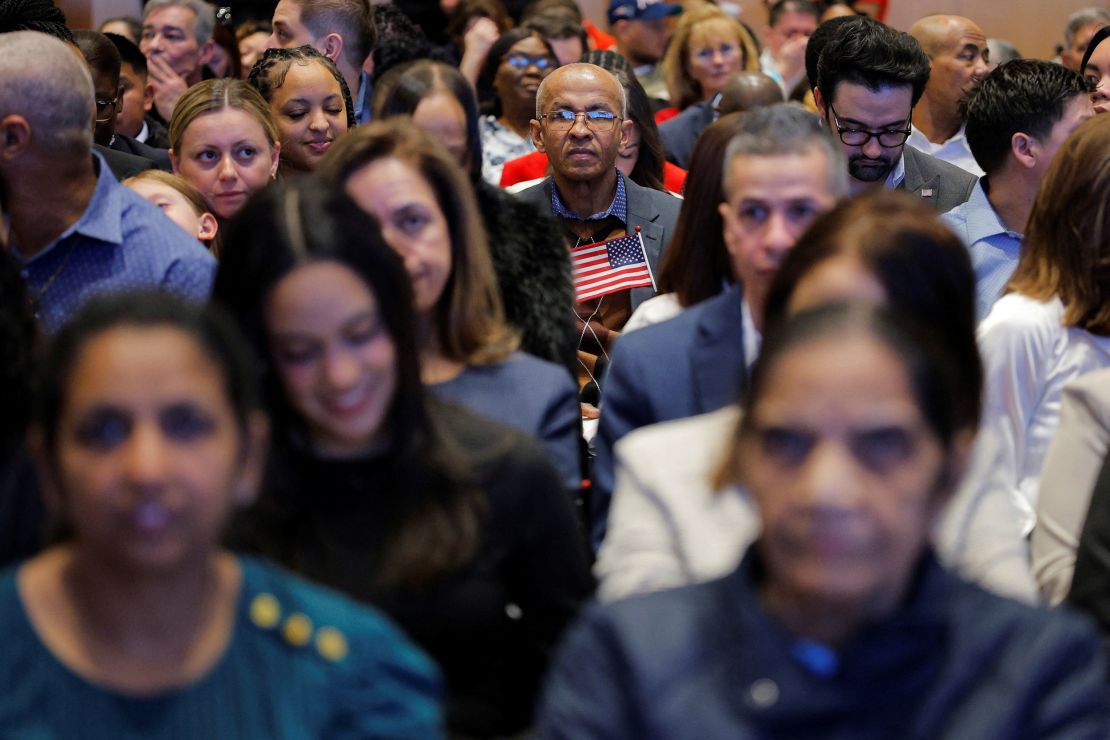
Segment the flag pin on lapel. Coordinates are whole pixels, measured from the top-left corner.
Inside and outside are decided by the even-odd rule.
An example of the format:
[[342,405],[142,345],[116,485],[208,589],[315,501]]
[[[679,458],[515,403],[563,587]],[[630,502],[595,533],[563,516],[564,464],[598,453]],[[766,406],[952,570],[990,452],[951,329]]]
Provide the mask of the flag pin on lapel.
[[931,198],[934,193],[933,189],[929,188],[926,189],[922,189],[920,193],[920,197],[925,198]]

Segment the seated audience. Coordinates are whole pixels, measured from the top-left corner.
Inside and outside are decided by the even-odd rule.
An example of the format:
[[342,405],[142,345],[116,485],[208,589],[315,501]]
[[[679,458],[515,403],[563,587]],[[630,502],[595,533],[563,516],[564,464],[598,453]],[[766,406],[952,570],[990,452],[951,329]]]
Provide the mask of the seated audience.
[[683,6],[659,0],[610,0],[607,13],[609,24],[616,43],[612,49],[631,63],[635,75],[649,98],[664,103],[669,99],[667,83],[664,79],[661,61],[674,32],[673,18],[683,12]]
[[746,382],[747,371],[758,353],[767,289],[782,259],[812,222],[847,193],[842,156],[815,115],[784,103],[745,113],[742,119],[742,133],[731,141],[724,156],[723,199],[717,205],[734,281],[728,289],[669,320],[630,333],[617,343],[605,382],[598,434],[594,441],[596,456],[591,494],[593,543],[597,548],[604,537],[610,496],[614,486],[612,462],[613,445],[631,430],[651,424],[713,411],[736,400]]
[[667,159],[681,167],[690,168],[691,153],[698,138],[708,125],[724,114],[752,109],[782,102],[782,93],[776,82],[762,72],[742,71],[733,76],[709,105],[695,105],[659,126],[659,132]]
[[731,114],[722,117],[708,127],[698,139],[691,157],[690,166],[699,176],[688,181],[673,237],[656,276],[658,295],[641,303],[624,327],[624,333],[672,318],[684,309],[717,295],[735,280],[723,234],[723,221],[718,205],[726,200],[722,187],[726,150],[730,141],[742,130],[742,115]]
[[119,16],[105,20],[97,30],[104,34],[113,34],[118,35],[126,39],[133,44],[137,45],[141,39],[142,31],[142,23],[136,18],[129,16]]
[[1110,35],[1110,26],[1101,29],[1093,36],[1081,61],[1081,73],[1088,82],[1092,90],[1091,97],[1095,113],[1099,114],[1110,111],[1110,44],[1103,46],[1102,42]]
[[[75,42],[88,63],[93,82],[96,105],[96,112],[94,128],[94,143],[123,153],[148,160],[152,165],[168,172],[172,168],[167,150],[149,146],[117,131],[117,120],[123,106],[124,91],[121,78],[121,57],[115,44],[103,33],[81,29],[74,31]],[[143,163],[142,167],[148,170],[150,165]]]
[[977,282],[976,315],[982,320],[1001,296],[1018,262],[1024,230],[1040,183],[1063,141],[1084,121],[1093,115],[1086,84],[1078,74],[1052,62],[1022,59],[993,70],[976,84],[963,104],[967,143],[986,176],[980,178],[968,200],[942,216],[970,250]]
[[272,25],[267,21],[248,21],[239,25],[236,30],[240,60],[242,78],[246,79],[255,62],[259,59],[267,48],[267,44],[272,32]]
[[481,147],[475,92],[457,70],[442,64],[422,60],[399,70],[382,81],[375,96],[374,117],[411,116],[413,122],[445,147],[469,176],[486,234],[506,318],[520,336],[520,350],[572,369],[577,367],[573,314],[568,311],[553,311],[551,307],[572,305],[574,295],[566,249],[552,219],[534,205],[522,201],[487,183],[481,176]]
[[268,46],[282,48],[295,48],[305,45],[310,45],[333,61],[341,72],[354,99],[355,121],[359,124],[369,122],[371,99],[370,71],[366,68],[376,42],[376,30],[371,17],[370,4],[364,0],[280,0],[273,9],[272,32]]
[[[800,314],[769,333],[716,479],[730,493],[742,485],[754,503],[762,528],[737,568],[720,579],[594,607],[571,629],[550,674],[538,718],[539,738],[927,737],[936,739],[1102,737],[1109,732],[1103,660],[1090,625],[1066,612],[1030,608],[967,583],[940,565],[929,539],[965,468],[979,398],[965,380],[976,373],[979,357],[945,341],[941,332],[867,306],[833,305]],[[965,287],[968,339],[972,293],[969,279]],[[875,701],[876,691],[897,701]]]
[[242,338],[221,318],[164,294],[140,293],[93,301],[57,335],[41,375],[36,430],[42,479],[65,539],[0,577],[0,625],[6,638],[0,669],[3,685],[21,689],[0,694],[0,729],[8,737],[122,737],[142,735],[201,737],[266,737],[277,727],[295,727],[312,737],[434,737],[440,728],[439,683],[434,666],[379,614],[259,560],[234,556],[218,544],[233,507],[246,505],[256,494],[266,454],[266,420],[257,409],[252,365],[243,352]]
[[197,300],[207,299],[215,266],[212,256],[138,195],[120,185],[99,154],[91,151],[95,105],[90,74],[73,47],[37,31],[0,34],[0,110],[5,111],[0,127],[6,147],[0,160],[0,189],[4,190],[11,227],[11,250],[20,263],[37,316],[49,332],[56,331],[89,297],[108,291],[161,287]]
[[[603,600],[717,578],[734,568],[759,527],[750,499],[741,490],[718,490],[711,479],[724,453],[724,443],[738,419],[739,407],[729,404],[716,412],[636,430],[616,445],[616,485],[607,533],[595,567]],[[926,210],[904,197],[878,193],[846,202],[813,225],[786,257],[771,286],[766,308],[769,323],[781,321],[782,316],[824,302],[846,299],[887,305],[928,325],[946,327],[949,342],[967,356],[975,356],[973,279],[965,247]],[[981,492],[982,469],[973,467],[948,508],[934,539],[943,560],[964,576],[1005,595],[1036,601],[1017,514],[1005,491]],[[977,402],[982,384],[980,371],[963,378]],[[988,459],[996,447],[993,438],[977,441]],[[964,415],[971,423],[978,418],[978,405],[969,403]],[[669,453],[675,448],[689,451],[679,460]]]
[[484,232],[464,173],[431,138],[403,118],[370,124],[339,142],[320,170],[326,179],[340,186],[380,224],[385,241],[402,256],[412,281],[418,327],[417,337],[422,382],[438,397],[458,404],[477,414],[524,431],[544,444],[569,490],[578,490],[583,476],[579,462],[579,408],[574,383],[562,367],[516,351],[518,339],[505,320]]
[[930,76],[929,59],[915,38],[867,18],[862,17],[842,22],[822,48],[817,67],[817,83],[814,93],[818,112],[845,152],[853,194],[872,188],[902,189],[930,202],[941,214],[967,200],[977,179],[967,171],[906,145],[911,129],[912,110],[922,96]]
[[447,46],[441,49],[439,55],[447,62],[457,67],[471,85],[477,86],[492,45],[499,37],[512,29],[512,20],[500,0],[462,0],[450,11],[446,30],[450,41]]
[[530,134],[530,123],[536,112],[536,95],[541,83],[558,65],[554,51],[538,32],[523,27],[505,33],[491,46],[477,87],[483,115],[480,124],[482,155],[482,176],[492,185],[499,185],[502,168],[505,162],[533,151],[535,147]]
[[970,149],[965,133],[966,118],[960,104],[976,81],[989,71],[989,49],[984,32],[971,19],[953,15],[929,15],[915,22],[909,31],[919,42],[930,60],[931,72],[922,96],[914,107],[909,145],[938,159],[951,163],[979,177],[984,175]]
[[[403,260],[386,245],[371,218],[339,192],[307,177],[284,181],[256,196],[230,226],[214,293],[246,329],[268,382],[268,404],[276,425],[270,470],[260,499],[235,527],[235,541],[384,610],[441,665],[446,682],[447,726],[452,737],[503,737],[525,732],[548,655],[590,588],[580,537],[567,494],[539,445],[520,434],[424,396],[412,292]],[[419,221],[421,210],[403,222]]]
[[204,67],[212,57],[215,45],[212,35],[215,24],[215,9],[203,0],[149,0],[144,7],[142,35],[139,45],[148,62],[149,80],[153,88],[154,111],[164,123],[170,120],[178,101],[188,88],[202,81]]
[[687,110],[687,115],[697,117],[705,108],[711,108],[713,99],[740,70],[755,71],[759,69],[758,49],[747,29],[716,6],[707,4],[683,14],[662,60],[663,75],[669,92],[669,102],[680,113]]
[[986,372],[983,427],[999,435],[1005,455],[996,462],[997,484],[1007,492],[1022,513],[1023,534],[1033,530],[1042,463],[1059,421],[1061,388],[1072,379],[1110,364],[1110,309],[1100,296],[1110,294],[1110,277],[1101,267],[1110,256],[1105,221],[1100,216],[1110,195],[1110,118],[1096,116],[1079,126],[1061,147],[1043,179],[1031,211],[1018,263],[1004,295],[979,326],[979,342]]
[[780,87],[780,100],[792,98],[795,90],[806,82],[805,53],[808,41],[819,25],[820,11],[817,5],[809,0],[778,0],[769,7],[766,42],[759,61],[762,72],[772,78]]
[[120,72],[121,100],[115,122],[117,134],[123,134],[139,142],[156,149],[169,149],[168,131],[163,123],[150,113],[153,107],[153,86],[149,84],[146,58],[136,45],[121,36],[106,32],[105,36],[116,46],[121,58]]
[[122,183],[157,207],[172,221],[218,256],[218,220],[198,190],[180,177],[157,170],[149,170],[126,180]]
[[292,49],[267,49],[251,71],[249,81],[269,104],[271,113],[279,132],[281,171],[285,174],[312,171],[336,139],[355,125],[352,99],[343,77],[335,63],[308,45]]
[[1110,9],[1103,7],[1088,7],[1077,10],[1068,17],[1064,35],[1064,42],[1060,56],[1060,63],[1071,70],[1082,73],[1083,69],[1081,61],[1091,46],[1091,41],[1096,32],[1105,26],[1110,25]]
[[279,132],[264,98],[245,81],[225,79],[207,80],[192,87],[181,99],[169,126],[173,172],[198,189],[219,219],[228,219],[241,209],[251,194],[263,188],[276,177],[280,153]]
[[[635,184],[614,166],[621,148],[625,146],[634,125],[627,117],[627,95],[614,75],[596,65],[579,63],[560,68],[544,81],[537,96],[537,119],[532,121],[532,136],[538,150],[547,153],[552,169],[552,176],[518,194],[521,199],[558,218],[561,232],[573,248],[637,234],[651,272],[655,271],[673,232],[681,201],[669,194]],[[584,297],[573,306],[578,318],[579,360],[588,379],[600,377],[599,358],[607,359],[610,347],[634,309],[655,293],[651,285],[644,287],[620,288],[604,294]]]

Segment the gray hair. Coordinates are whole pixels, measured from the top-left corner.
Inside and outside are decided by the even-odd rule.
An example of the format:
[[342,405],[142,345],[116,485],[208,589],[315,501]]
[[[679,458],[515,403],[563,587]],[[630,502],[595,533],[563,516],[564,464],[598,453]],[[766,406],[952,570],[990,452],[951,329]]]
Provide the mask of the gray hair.
[[1093,24],[1106,25],[1110,24],[1110,10],[1100,7],[1089,7],[1078,10],[1069,16],[1065,32],[1065,48],[1070,48],[1079,30],[1085,26]]
[[195,11],[196,19],[194,34],[199,46],[203,46],[212,36],[215,24],[215,9],[204,0],[149,0],[144,9],[143,19],[144,23],[153,11],[163,8],[179,6]]
[[[566,65],[561,69],[572,66],[579,65],[588,66],[612,78],[620,91],[620,114],[622,118],[628,119],[628,94],[626,88],[621,84],[619,79],[609,71],[598,65],[582,62],[577,62]],[[541,102],[543,98],[546,83],[551,76],[550,74],[542,80],[536,94],[536,108],[535,112],[537,121],[541,119]]]
[[819,117],[793,104],[782,103],[747,111],[743,114],[740,132],[733,137],[726,148],[722,178],[722,189],[728,199],[732,196],[731,167],[734,158],[749,156],[777,156],[801,154],[812,148],[824,154],[828,163],[828,188],[837,199],[846,197],[849,189],[847,163],[843,152],[823,126]]
[[68,44],[49,35],[33,31],[21,31],[0,34],[0,119],[9,115],[20,115],[30,124],[32,141],[37,148],[72,155],[80,151],[87,155],[92,145],[95,92],[88,67]]

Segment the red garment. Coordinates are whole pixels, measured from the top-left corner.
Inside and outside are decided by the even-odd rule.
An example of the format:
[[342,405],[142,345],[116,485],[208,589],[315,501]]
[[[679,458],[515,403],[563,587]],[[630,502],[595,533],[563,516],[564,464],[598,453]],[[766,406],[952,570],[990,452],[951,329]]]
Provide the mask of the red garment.
[[593,43],[595,49],[600,50],[608,50],[617,44],[615,37],[600,30],[592,21],[585,19],[583,23],[584,28],[588,36]]
[[[532,152],[520,157],[507,161],[504,165],[499,186],[505,188],[523,182],[540,179],[547,176],[548,162],[547,154],[540,152]],[[683,189],[687,175],[687,171],[669,162],[664,162],[663,180],[665,188],[675,193],[681,193]]]
[[678,115],[681,111],[676,107],[667,107],[656,112],[654,117],[657,125],[661,124],[670,119]]

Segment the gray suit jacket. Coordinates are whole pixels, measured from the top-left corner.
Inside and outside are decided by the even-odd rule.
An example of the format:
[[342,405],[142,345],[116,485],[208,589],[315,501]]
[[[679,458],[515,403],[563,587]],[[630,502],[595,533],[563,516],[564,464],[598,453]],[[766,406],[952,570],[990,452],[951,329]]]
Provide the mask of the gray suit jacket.
[[[643,187],[618,173],[625,181],[627,204],[627,226],[630,233],[639,225],[650,268],[657,276],[663,252],[673,235],[681,203],[680,199],[670,194]],[[551,214],[551,190],[554,180],[550,176],[543,181],[518,193],[517,197],[534,204],[545,213]],[[633,311],[643,302],[654,295],[654,291],[649,288],[633,288],[630,292],[631,307]]]
[[956,166],[927,154],[908,145],[903,149],[905,176],[900,188],[921,198],[932,204],[938,213],[944,213],[968,200],[977,180],[974,175]]

